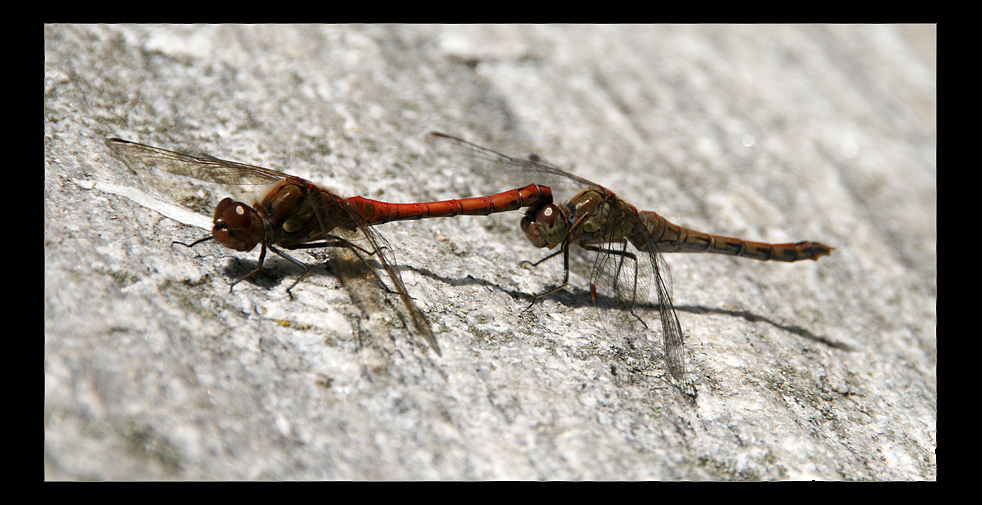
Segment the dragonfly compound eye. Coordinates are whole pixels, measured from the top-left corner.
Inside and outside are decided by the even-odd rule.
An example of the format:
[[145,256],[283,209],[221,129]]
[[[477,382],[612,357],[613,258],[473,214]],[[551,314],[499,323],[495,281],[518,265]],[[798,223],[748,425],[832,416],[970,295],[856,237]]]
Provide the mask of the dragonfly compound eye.
[[538,231],[542,238],[550,244],[557,244],[561,243],[565,240],[567,233],[566,223],[560,208],[554,204],[549,204],[540,209],[536,216],[535,222],[536,222]]
[[227,225],[232,229],[237,230],[250,228],[252,219],[251,210],[242,203],[236,203],[224,213],[223,218]]
[[231,249],[241,251],[249,251],[264,237],[264,230],[262,219],[258,216],[254,219],[255,210],[240,202],[234,202],[229,198],[225,198],[220,202],[215,211],[213,230],[213,235],[218,242]]

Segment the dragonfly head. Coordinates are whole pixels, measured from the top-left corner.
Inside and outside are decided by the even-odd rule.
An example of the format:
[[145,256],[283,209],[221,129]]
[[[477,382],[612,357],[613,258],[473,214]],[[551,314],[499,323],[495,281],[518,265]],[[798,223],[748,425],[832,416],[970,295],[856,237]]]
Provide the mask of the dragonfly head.
[[254,248],[265,236],[265,228],[262,217],[252,208],[243,203],[234,201],[229,198],[225,198],[217,205],[214,216],[213,236],[219,243],[228,248],[239,251],[248,251]]
[[566,238],[568,230],[567,225],[567,217],[563,208],[555,204],[550,203],[537,209],[532,207],[522,219],[521,226],[528,239],[537,247],[546,247],[551,248],[563,242]]

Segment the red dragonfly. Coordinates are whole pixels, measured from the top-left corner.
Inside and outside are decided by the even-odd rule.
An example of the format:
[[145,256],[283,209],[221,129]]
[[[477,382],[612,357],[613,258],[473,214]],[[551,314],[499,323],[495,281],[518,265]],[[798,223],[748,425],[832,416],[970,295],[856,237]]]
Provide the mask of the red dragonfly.
[[[436,142],[445,143],[484,160],[517,168],[524,179],[561,181],[551,185],[554,190],[569,183],[583,189],[564,203],[542,201],[530,207],[520,223],[529,241],[537,247],[560,247],[557,251],[532,264],[537,265],[562,253],[564,262],[564,277],[561,285],[534,298],[533,302],[565,288],[569,282],[569,249],[575,244],[596,254],[590,281],[591,299],[597,306],[606,332],[618,333],[617,314],[631,314],[625,318],[630,326],[635,320],[647,328],[642,316],[647,306],[650,286],[654,284],[663,334],[667,369],[676,386],[693,399],[696,395],[695,385],[686,377],[682,330],[671,299],[671,277],[661,253],[676,252],[704,252],[737,256],[765,261],[769,260],[791,262],[828,256],[834,248],[821,243],[808,241],[794,243],[772,244],[707,234],[679,226],[651,211],[640,211],[602,186],[548,164],[534,154],[527,159],[512,157],[444,133],[430,132],[428,136]],[[611,310],[619,306],[623,311]]]
[[365,255],[373,257],[388,277],[410,314],[417,331],[423,335],[428,345],[440,356],[440,350],[429,324],[406,290],[390,246],[372,225],[393,221],[462,215],[484,215],[552,203],[551,188],[534,184],[489,196],[429,203],[394,204],[359,197],[343,198],[306,180],[270,169],[204,156],[193,156],[111,137],[106,142],[113,154],[135,172],[159,170],[204,181],[229,185],[273,185],[261,200],[254,201],[251,205],[225,198],[215,208],[212,235],[185,246],[192,246],[213,238],[223,246],[238,251],[251,251],[258,243],[261,247],[257,269],[232,282],[232,286],[262,270],[267,248],[304,269],[304,273],[288,288],[287,293],[310,273],[310,267],[286,254],[280,247],[290,250],[325,247],[346,247],[368,265]]

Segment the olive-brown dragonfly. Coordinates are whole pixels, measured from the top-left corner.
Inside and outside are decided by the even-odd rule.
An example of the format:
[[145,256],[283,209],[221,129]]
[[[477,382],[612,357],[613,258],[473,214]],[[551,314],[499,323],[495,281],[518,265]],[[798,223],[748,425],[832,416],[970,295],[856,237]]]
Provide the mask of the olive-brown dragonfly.
[[[549,164],[536,155],[525,158],[512,157],[444,133],[430,132],[427,136],[437,149],[447,146],[464,156],[511,168],[517,178],[542,182],[547,181],[557,197],[570,197],[565,203],[543,199],[529,208],[521,222],[521,227],[529,241],[537,247],[560,249],[531,265],[536,265],[561,253],[564,261],[563,281],[559,286],[535,297],[534,301],[563,289],[569,284],[569,250],[573,244],[596,253],[590,281],[591,300],[596,305],[605,331],[612,335],[622,333],[624,321],[630,327],[635,321],[647,328],[643,316],[648,304],[650,287],[654,285],[663,336],[666,367],[672,381],[684,393],[695,399],[697,389],[686,375],[682,331],[672,300],[671,276],[661,253],[680,252],[700,252],[722,254],[767,261],[791,262],[828,256],[834,248],[818,242],[806,241],[794,243],[771,244],[708,234],[674,224],[652,211],[641,211],[602,186]],[[578,194],[561,195],[561,187],[581,188]]]

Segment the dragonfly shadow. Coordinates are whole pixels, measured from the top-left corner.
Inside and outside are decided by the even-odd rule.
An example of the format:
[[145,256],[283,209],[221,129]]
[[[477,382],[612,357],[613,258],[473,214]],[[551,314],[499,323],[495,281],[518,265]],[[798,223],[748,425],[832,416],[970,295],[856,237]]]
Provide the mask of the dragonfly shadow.
[[[240,281],[249,284],[265,290],[271,289],[280,284],[284,278],[288,275],[285,266],[275,264],[268,258],[262,270]],[[225,277],[231,283],[255,270],[257,263],[255,259],[249,260],[236,258],[232,258],[226,264],[222,270]]]
[[[262,270],[243,279],[259,265],[256,259],[231,258],[222,269],[223,273],[230,283],[234,282],[252,285],[264,290],[269,290],[275,288],[291,278],[298,278],[304,274],[304,270],[286,260],[273,256],[266,257]],[[311,269],[310,275],[324,274],[324,265],[319,262],[308,263]]]
[[406,266],[400,265],[400,268],[412,270],[424,276],[444,283],[453,286],[461,286],[472,285],[485,286],[502,293],[516,300],[532,301],[533,297],[527,293],[518,290],[506,289],[488,280],[477,278],[469,274],[464,278],[454,278],[443,276],[422,267]]
[[[782,330],[830,347],[846,351],[854,351],[852,347],[844,343],[833,340],[823,335],[818,335],[798,325],[783,324],[766,317],[747,310],[735,309],[714,308],[692,305],[674,305],[675,310],[695,314],[719,314],[734,317],[738,317],[753,323],[765,323]],[[598,293],[597,297],[600,302],[606,302],[615,307],[619,305],[619,301],[605,297]],[[581,304],[593,305],[590,293],[586,293],[578,297]],[[640,306],[646,309],[657,312],[658,307],[650,302]]]
[[[675,310],[695,314],[718,314],[740,318],[753,323],[765,323],[777,328],[829,347],[846,351],[854,351],[852,347],[844,343],[833,340],[823,335],[818,335],[803,327],[791,324],[783,324],[748,310],[736,309],[714,308],[692,305],[676,305]],[[461,286],[472,285],[485,286],[504,294],[517,301],[530,302],[534,299],[533,295],[522,291],[504,288],[488,280],[475,277],[469,274],[464,278],[452,278],[438,274],[426,268],[400,265],[399,269],[410,269],[421,275],[452,286]],[[283,279],[294,274],[302,275],[302,271],[287,261],[274,257],[267,257],[263,270],[243,281],[264,289],[270,289],[282,283]],[[578,308],[595,306],[594,302],[589,291],[577,288],[568,288],[549,297],[569,307]],[[233,258],[223,269],[228,278],[237,279],[247,274],[255,268],[255,261]],[[597,293],[598,301],[602,303],[606,301],[615,306],[619,304],[617,300],[605,300],[604,295]],[[653,311],[658,311],[657,305],[647,303],[641,307]],[[319,264],[311,265],[314,275],[319,268],[327,265]]]
[[[294,273],[299,277],[304,274],[302,269],[272,253],[266,257],[262,269],[254,274],[248,275],[258,267],[257,257],[245,258],[230,256],[221,271],[230,284],[244,282],[266,290],[271,289],[282,283],[283,279]],[[180,245],[188,248],[200,259],[206,257],[208,253],[194,247],[200,243],[212,238],[207,237],[188,244],[181,242],[172,242],[171,246]],[[313,264],[311,268],[311,274],[315,273],[319,264]]]
[[750,322],[760,322],[772,325],[777,328],[821,344],[837,349],[851,352],[856,349],[844,343],[833,340],[823,335],[816,335],[807,329],[797,325],[782,324],[764,316],[745,310],[733,309],[711,308],[699,306],[681,306],[675,305],[676,310],[697,314],[720,314],[729,316],[742,318]]
[[[675,310],[695,314],[719,314],[743,319],[749,322],[760,323],[765,323],[777,328],[829,347],[846,351],[854,351],[852,347],[844,343],[833,340],[823,335],[818,335],[799,325],[783,324],[766,317],[747,310],[715,308],[691,305],[675,305]],[[506,289],[488,280],[476,278],[468,274],[465,279],[451,278],[437,274],[425,268],[419,267],[403,266],[422,275],[453,286],[474,285],[486,286],[502,293],[518,301],[533,301],[534,295],[516,290]],[[567,288],[548,297],[570,307],[576,308],[585,307],[593,307],[595,304],[589,291],[579,288]],[[616,307],[620,301],[606,298],[598,293],[598,302],[609,302]],[[657,312],[658,306],[648,303],[641,306],[645,309]]]

